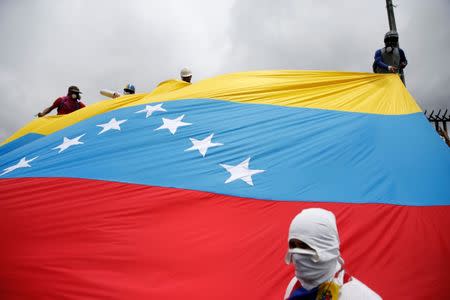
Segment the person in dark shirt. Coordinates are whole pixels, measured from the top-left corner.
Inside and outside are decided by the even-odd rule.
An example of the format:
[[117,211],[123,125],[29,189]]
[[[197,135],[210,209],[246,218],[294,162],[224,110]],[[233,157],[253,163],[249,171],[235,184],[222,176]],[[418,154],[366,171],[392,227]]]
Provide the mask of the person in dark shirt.
[[180,73],[181,80],[186,82],[191,83],[192,75],[192,73],[190,69],[185,67],[185,68],[182,69]]
[[42,117],[46,115],[56,108],[57,110],[57,114],[60,115],[68,114],[82,108],[86,106],[80,101],[81,97],[81,92],[78,87],[74,86],[69,86],[67,96],[63,96],[56,99],[52,105],[37,114],[38,117]]
[[404,51],[398,46],[398,41],[399,39],[397,31],[389,31],[385,36],[384,41],[385,47],[376,51],[374,59],[373,70],[376,73],[399,73],[404,84],[405,82],[403,72],[403,70],[408,64]]

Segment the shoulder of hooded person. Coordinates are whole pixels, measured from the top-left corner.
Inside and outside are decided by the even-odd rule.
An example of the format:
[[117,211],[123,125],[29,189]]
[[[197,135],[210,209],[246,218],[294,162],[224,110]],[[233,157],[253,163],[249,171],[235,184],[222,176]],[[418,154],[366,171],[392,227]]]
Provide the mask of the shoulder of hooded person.
[[[367,286],[356,278],[349,275],[343,270],[337,274],[333,281],[339,286],[339,293],[338,300],[362,300],[360,299],[369,300],[382,300],[382,298]],[[301,287],[299,280],[295,277],[293,277],[287,287],[284,297],[284,299],[289,299],[294,291]]]
[[372,300],[381,300],[382,298],[372,290],[363,283],[357,279],[353,277],[347,282],[343,284],[340,290],[339,300],[355,300],[359,299]]
[[289,299],[290,295],[291,297],[292,292],[301,287],[299,280],[294,276],[291,280],[288,285],[283,299]]

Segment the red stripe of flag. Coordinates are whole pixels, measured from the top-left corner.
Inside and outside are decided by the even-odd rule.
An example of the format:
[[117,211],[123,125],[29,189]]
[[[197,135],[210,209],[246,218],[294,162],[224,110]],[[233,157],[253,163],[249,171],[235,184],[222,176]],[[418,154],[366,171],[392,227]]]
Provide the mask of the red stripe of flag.
[[0,231],[2,238],[0,250],[0,299],[269,299],[282,299],[286,287],[293,275],[293,269],[284,264],[288,226],[293,216],[306,207],[321,207],[332,211],[336,214],[347,271],[362,281],[386,299],[417,299],[446,298],[450,292],[448,272],[450,268],[450,221],[447,217],[450,212],[450,206],[416,207],[375,204],[358,204],[263,201],[195,191],[91,180],[56,178],[0,179]]

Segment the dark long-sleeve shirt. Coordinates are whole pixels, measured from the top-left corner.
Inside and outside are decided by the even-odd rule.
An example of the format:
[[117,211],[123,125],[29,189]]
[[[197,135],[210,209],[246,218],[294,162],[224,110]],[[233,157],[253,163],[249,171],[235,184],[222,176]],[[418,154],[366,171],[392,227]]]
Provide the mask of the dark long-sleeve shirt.
[[[375,64],[379,67],[383,69],[388,70],[388,65],[383,62],[382,55],[382,49],[380,49],[376,51],[375,56]],[[402,66],[402,62],[405,67],[407,64],[407,60],[404,52],[401,48],[397,48],[399,49],[400,59],[400,66]]]

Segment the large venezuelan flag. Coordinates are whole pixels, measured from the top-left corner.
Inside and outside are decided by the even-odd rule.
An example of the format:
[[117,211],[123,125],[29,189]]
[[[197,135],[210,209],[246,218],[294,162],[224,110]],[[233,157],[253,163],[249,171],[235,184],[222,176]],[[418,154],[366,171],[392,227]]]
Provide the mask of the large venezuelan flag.
[[36,119],[17,132],[0,147],[0,229],[2,240],[0,248],[0,299],[282,299],[286,287],[293,274],[293,268],[284,264],[289,222],[298,212],[307,207],[320,207],[333,211],[337,218],[346,270],[386,299],[446,299],[450,293],[450,151],[434,131],[411,96],[395,75],[301,71],[231,73],[190,85],[177,81],[166,81],[150,94],[131,95],[98,103],[68,115]]

